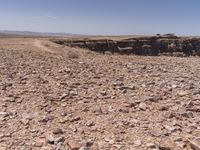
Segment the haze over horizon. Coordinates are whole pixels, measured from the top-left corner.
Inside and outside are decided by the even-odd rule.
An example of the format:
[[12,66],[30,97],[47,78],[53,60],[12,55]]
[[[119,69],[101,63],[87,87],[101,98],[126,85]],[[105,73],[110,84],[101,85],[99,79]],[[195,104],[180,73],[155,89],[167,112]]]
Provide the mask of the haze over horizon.
[[78,34],[97,35],[153,35],[158,33],[162,34],[169,33],[174,33],[178,35],[200,35],[200,21],[198,18],[200,14],[200,10],[199,7],[200,1],[196,0],[167,0],[169,1],[154,0],[150,1],[146,0],[108,0],[100,0],[102,1],[94,0],[75,0],[77,1],[61,0],[57,1],[53,0],[36,0],[32,1],[22,0],[1,0],[0,11],[0,30],[30,31],[39,32],[68,33]]

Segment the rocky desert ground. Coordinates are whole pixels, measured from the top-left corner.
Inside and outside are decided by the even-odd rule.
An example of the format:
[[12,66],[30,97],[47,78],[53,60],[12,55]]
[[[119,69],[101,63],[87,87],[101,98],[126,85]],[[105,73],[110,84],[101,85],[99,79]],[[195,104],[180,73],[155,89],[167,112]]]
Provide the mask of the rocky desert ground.
[[47,38],[19,38],[0,37],[0,150],[200,150],[200,59],[198,56],[182,57],[146,56],[124,55],[106,53],[102,54],[79,48],[73,48],[53,43]]

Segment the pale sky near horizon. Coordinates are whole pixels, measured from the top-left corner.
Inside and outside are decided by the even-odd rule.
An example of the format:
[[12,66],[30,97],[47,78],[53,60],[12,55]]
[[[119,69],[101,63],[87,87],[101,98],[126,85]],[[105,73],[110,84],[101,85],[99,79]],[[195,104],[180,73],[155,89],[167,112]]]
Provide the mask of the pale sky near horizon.
[[199,20],[200,12],[200,0],[0,0],[0,30],[36,31],[41,32],[62,32],[78,34],[117,35],[125,35],[130,34],[141,35],[152,35],[158,33],[164,34],[165,33],[175,33],[178,35],[200,35],[200,18]]

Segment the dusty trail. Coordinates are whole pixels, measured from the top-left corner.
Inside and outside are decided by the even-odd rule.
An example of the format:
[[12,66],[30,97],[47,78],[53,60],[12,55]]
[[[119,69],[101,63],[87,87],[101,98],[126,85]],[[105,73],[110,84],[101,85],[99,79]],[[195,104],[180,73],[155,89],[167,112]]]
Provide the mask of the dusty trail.
[[34,42],[34,46],[42,50],[49,52],[54,53],[50,48],[48,48],[44,45],[43,45],[42,41],[41,41],[37,39],[35,39]]

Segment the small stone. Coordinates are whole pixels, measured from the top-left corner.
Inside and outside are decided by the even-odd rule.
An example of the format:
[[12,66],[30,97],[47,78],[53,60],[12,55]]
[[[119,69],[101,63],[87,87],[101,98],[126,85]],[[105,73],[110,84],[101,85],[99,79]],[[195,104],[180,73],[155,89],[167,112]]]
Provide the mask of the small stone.
[[5,112],[0,112],[0,116],[4,117],[4,118],[9,116],[9,113]]
[[199,95],[200,94],[200,90],[193,92],[193,95]]
[[195,107],[191,108],[186,108],[186,111],[199,112],[200,112],[200,107]]
[[44,116],[37,121],[39,122],[44,123],[48,123],[47,122],[54,119],[54,117],[50,116]]
[[115,142],[113,138],[109,137],[105,137],[104,140],[106,142],[110,144],[114,144]]
[[27,125],[29,124],[29,120],[27,119],[22,119],[20,120],[22,124],[26,126]]
[[148,106],[144,103],[140,103],[139,105],[139,109],[145,111],[146,111],[147,107]]
[[54,97],[50,96],[45,96],[44,99],[48,101],[54,101],[56,99]]
[[134,145],[137,146],[137,147],[142,145],[142,142],[140,140],[136,140],[135,142],[134,140]]
[[100,107],[96,107],[92,112],[96,114],[97,115],[99,115],[103,113],[101,108]]
[[6,136],[2,133],[0,133],[0,139],[4,138]]
[[170,147],[166,146],[159,146],[159,150],[172,150]]
[[54,130],[53,133],[54,134],[63,134],[63,133],[62,129],[58,128]]
[[128,88],[131,90],[136,90],[136,86],[134,85],[130,85]]
[[72,141],[68,141],[68,143],[67,143],[71,150],[78,150],[83,146],[80,144],[81,143],[75,140],[70,140]]
[[185,146],[186,148],[186,143],[183,141],[177,141],[175,142],[178,148],[182,148],[182,150]]
[[89,121],[85,124],[89,127],[91,127],[95,125],[95,123],[91,121]]
[[110,105],[108,108],[108,112],[114,112],[115,111],[113,107]]
[[121,150],[123,147],[123,145],[117,144],[113,145],[113,147],[117,150]]
[[60,138],[56,138],[55,141],[57,143],[62,143],[66,140],[65,139],[64,137],[58,137]]
[[186,113],[182,113],[181,116],[188,118],[194,118],[193,113],[191,112],[184,112]]
[[52,144],[62,143],[66,140],[65,139],[64,137],[55,138],[51,135],[47,137],[47,143]]
[[171,87],[174,89],[176,89],[178,86],[175,84],[174,83]]
[[64,72],[68,73],[68,75],[71,71],[71,69],[67,68],[63,70],[65,71]]
[[11,137],[12,134],[11,133],[8,133],[4,134],[4,137]]
[[90,150],[90,148],[89,147],[82,146],[82,147],[78,149],[80,150]]
[[156,145],[153,143],[147,143],[146,146],[148,149],[157,149],[157,145]]
[[60,98],[60,100],[62,100],[66,98],[69,94],[62,94]]
[[168,111],[163,115],[167,118],[171,118],[169,119],[174,118],[178,115],[177,114],[173,112]]
[[25,113],[27,114],[23,114],[22,116],[24,119],[31,120],[35,119],[38,115],[37,113]]
[[174,127],[172,127],[168,125],[163,125],[163,127],[169,132],[167,133],[171,133],[170,134],[175,132],[179,129],[178,128],[173,126]]
[[149,101],[157,103],[158,102],[163,99],[163,97],[159,95],[156,95],[152,97],[149,97]]
[[75,117],[71,119],[71,122],[75,122],[80,120],[82,118],[78,117]]
[[35,142],[33,145],[36,147],[42,147],[44,143],[42,142]]
[[194,150],[200,150],[200,142],[196,141],[194,141],[188,140],[189,143],[191,148]]
[[161,129],[153,129],[150,133],[152,137],[159,137],[163,135],[161,134],[163,134]]
[[51,135],[47,137],[47,143],[52,144],[54,144],[55,140],[52,135]]
[[87,147],[91,147],[92,146],[94,142],[92,140],[88,140],[87,142],[86,140],[85,146]]
[[78,92],[76,91],[71,91],[69,92],[70,96],[77,96],[78,94]]
[[107,94],[107,92],[105,91],[100,91],[100,93],[102,96],[106,96]]
[[120,107],[119,112],[125,113],[129,113],[129,109],[127,108],[121,108]]
[[188,95],[189,93],[185,91],[180,91],[177,93],[179,94],[177,95],[182,97]]
[[61,115],[63,117],[67,116],[68,114],[68,112],[62,112]]
[[116,82],[112,84],[115,86],[123,86],[125,84],[123,82],[119,81]]
[[127,103],[123,105],[126,106],[124,107],[131,108],[136,106],[136,103]]
[[169,109],[169,107],[167,106],[162,106],[158,109],[161,111],[168,111]]
[[146,65],[142,65],[141,68],[145,70],[147,69],[147,66]]
[[122,86],[118,88],[120,91],[127,90],[130,88],[126,86]]
[[64,124],[69,121],[69,118],[67,117],[63,117],[65,118],[61,118],[59,121],[59,123]]

